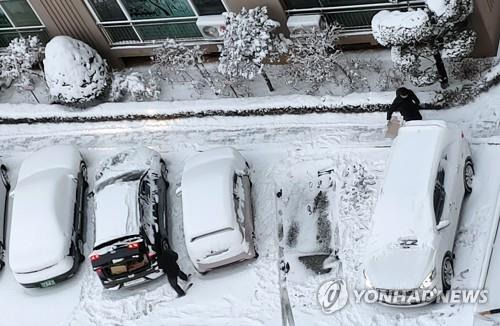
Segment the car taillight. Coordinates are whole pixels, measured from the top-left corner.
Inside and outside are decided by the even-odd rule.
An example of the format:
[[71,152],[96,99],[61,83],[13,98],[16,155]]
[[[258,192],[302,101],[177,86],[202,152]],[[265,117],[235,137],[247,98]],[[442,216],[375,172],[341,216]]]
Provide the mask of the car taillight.
[[92,256],[91,254],[90,259],[92,262],[98,260],[100,257],[100,255],[96,254],[93,255]]
[[139,248],[139,243],[132,243],[128,245],[128,248],[131,249],[135,249]]

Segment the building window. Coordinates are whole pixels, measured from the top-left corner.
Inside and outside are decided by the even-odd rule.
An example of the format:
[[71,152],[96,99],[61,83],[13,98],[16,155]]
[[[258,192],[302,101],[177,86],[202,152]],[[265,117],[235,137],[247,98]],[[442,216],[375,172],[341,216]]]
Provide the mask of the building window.
[[371,20],[375,14],[382,10],[406,10],[409,4],[412,7],[424,7],[426,3],[422,0],[396,1],[392,0],[285,0],[288,14],[291,15],[314,14],[321,13],[328,23],[336,22],[343,26],[346,32],[354,30],[364,30],[369,31],[371,28]]
[[217,15],[226,11],[222,0],[86,0],[98,23],[105,33],[111,45],[116,46],[141,43],[150,43],[168,38],[181,39],[201,39],[202,35],[195,23],[199,15]]
[[45,30],[45,26],[41,22],[31,6],[26,0],[0,0],[0,47],[7,47],[12,39],[19,37],[25,37],[29,35],[37,35],[43,43],[48,41],[48,36]]
[[286,2],[289,9],[301,9],[314,8],[335,7],[340,6],[361,5],[374,4],[387,3],[391,1],[385,0],[287,0]]

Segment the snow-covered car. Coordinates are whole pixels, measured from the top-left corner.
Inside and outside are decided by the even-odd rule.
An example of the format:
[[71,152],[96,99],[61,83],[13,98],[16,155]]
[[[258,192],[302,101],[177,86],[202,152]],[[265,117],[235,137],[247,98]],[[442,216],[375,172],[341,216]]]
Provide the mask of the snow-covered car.
[[438,295],[450,289],[453,275],[453,248],[464,196],[472,191],[474,172],[470,148],[461,130],[455,125],[441,121],[411,121],[401,128],[394,142],[386,170],[386,174],[374,212],[372,232],[368,242],[368,253],[366,257],[364,275],[367,287],[378,290],[379,301],[384,304],[403,306],[414,306],[423,305],[434,301]]
[[6,221],[7,212],[6,211],[10,186],[7,169],[5,165],[0,164],[0,270],[2,270],[5,265],[4,257],[5,255]]
[[54,285],[74,275],[84,258],[83,253],[85,214],[84,214],[87,171],[86,165],[80,153],[75,147],[68,145],[58,145],[42,149],[32,154],[22,162],[19,172],[16,186],[13,192],[13,202],[9,243],[9,264],[17,281],[25,287],[46,287]]
[[95,243],[90,258],[94,270],[97,274],[105,288],[114,289],[135,285],[157,278],[163,274],[157,263],[157,254],[163,245],[169,245],[168,238],[167,213],[167,192],[168,186],[166,165],[158,153],[148,148],[142,147],[121,152],[103,161],[97,171],[94,189],[95,209]]
[[224,147],[200,153],[188,160],[183,171],[182,182],[183,225],[186,245],[189,256],[197,271],[201,273],[205,273],[215,268],[237,262],[257,257],[254,242],[254,220],[252,208],[251,187],[248,164],[240,153],[229,147]]

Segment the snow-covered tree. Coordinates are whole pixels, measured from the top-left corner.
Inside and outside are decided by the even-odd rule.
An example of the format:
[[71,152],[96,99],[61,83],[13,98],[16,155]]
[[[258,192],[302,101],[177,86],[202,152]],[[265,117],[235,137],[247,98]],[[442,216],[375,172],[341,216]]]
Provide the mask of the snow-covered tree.
[[19,91],[30,91],[37,102],[39,102],[33,91],[34,89],[34,77],[42,77],[42,75],[38,73],[33,68],[40,63],[43,51],[42,44],[37,36],[29,36],[26,38],[17,38],[11,41],[4,54],[0,55],[0,79],[4,85],[14,85]]
[[160,85],[155,77],[150,73],[133,72],[129,74],[121,72],[113,74],[109,99],[116,102],[126,99],[133,101],[158,100],[161,90]]
[[266,60],[271,61],[276,60],[279,55],[286,52],[286,45],[277,37],[270,32],[279,27],[279,23],[273,20],[268,17],[266,7],[258,7],[248,10],[244,8],[238,13],[230,12],[225,14],[226,21],[225,22],[226,26],[223,32],[223,47],[220,56],[218,68],[219,72],[231,79],[240,77],[251,80],[257,75],[261,75],[265,80],[270,91],[274,90],[273,86],[264,69]]
[[166,39],[162,45],[154,50],[154,56],[152,57],[154,64],[154,69],[161,78],[167,80],[172,75],[187,74],[189,77],[188,69],[193,68],[197,70],[201,77],[203,83],[209,86],[217,96],[221,91],[216,85],[214,78],[206,68],[204,64],[204,59],[205,50],[198,45],[190,46],[178,43],[173,39]]
[[290,66],[290,75],[295,83],[301,81],[310,82],[313,86],[313,92],[317,91],[322,83],[335,77],[336,73],[340,70],[349,78],[345,70],[338,62],[342,53],[336,43],[340,37],[341,26],[337,24],[333,24],[323,29],[314,29],[310,32],[299,35],[287,41],[289,50],[287,60]]
[[462,59],[468,56],[473,50],[477,34],[463,26],[467,18],[473,12],[473,0],[426,0],[427,8],[404,12],[394,11],[382,11],[376,14],[372,21],[373,36],[381,45],[392,47],[391,55],[395,66],[410,77],[411,82],[418,86],[428,85],[439,81],[444,89],[448,84],[448,77],[442,58]]
[[97,52],[85,43],[67,36],[56,36],[46,46],[44,63],[46,74],[46,79],[49,90],[50,96],[59,102],[69,104],[83,104],[93,101],[102,95],[107,85],[107,64]]

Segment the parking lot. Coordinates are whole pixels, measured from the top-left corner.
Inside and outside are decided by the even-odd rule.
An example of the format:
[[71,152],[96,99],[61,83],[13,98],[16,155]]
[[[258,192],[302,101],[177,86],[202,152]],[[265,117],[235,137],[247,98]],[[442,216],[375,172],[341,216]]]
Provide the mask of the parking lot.
[[[296,118],[206,119],[177,122],[146,121],[142,122],[11,126],[3,126],[0,135],[0,152],[11,171],[13,182],[20,162],[30,152],[51,144],[72,143],[79,147],[88,163],[90,177],[100,160],[122,149],[141,144],[158,150],[167,163],[169,171],[170,232],[174,249],[179,253],[181,268],[193,274],[183,242],[181,203],[175,192],[185,160],[198,151],[224,145],[235,146],[251,164],[257,245],[260,256],[257,260],[227,267],[204,276],[194,275],[194,285],[185,297],[178,299],[164,278],[134,289],[113,292],[104,291],[87,260],[74,278],[53,288],[28,290],[17,285],[8,267],[0,274],[0,307],[8,300],[17,302],[2,317],[2,325],[31,325],[35,322],[42,325],[148,325],[153,324],[202,325],[280,325],[281,312],[278,271],[278,241],[276,211],[278,207],[285,209],[285,230],[289,241],[284,253],[291,266],[288,281],[288,291],[297,325],[303,325],[314,319],[316,325],[346,324],[359,325],[471,325],[473,305],[436,305],[405,311],[373,305],[349,305],[334,315],[323,315],[316,302],[316,290],[322,282],[331,278],[332,274],[316,275],[296,258],[305,253],[324,253],[326,242],[335,242],[340,246],[339,257],[342,263],[341,275],[357,286],[363,285],[361,256],[368,245],[365,240],[391,142],[383,138],[385,125],[382,120],[339,121],[334,115],[312,116],[306,123]],[[476,170],[475,192],[465,202],[457,238],[454,287],[477,288],[488,234],[492,225],[500,181],[497,163],[500,159],[500,151],[492,139],[475,140],[472,147]],[[91,251],[93,236],[92,198],[89,198],[89,225],[85,254]],[[275,194],[278,189],[283,189],[283,200],[277,200]],[[304,216],[312,216],[313,220],[304,222]]]

